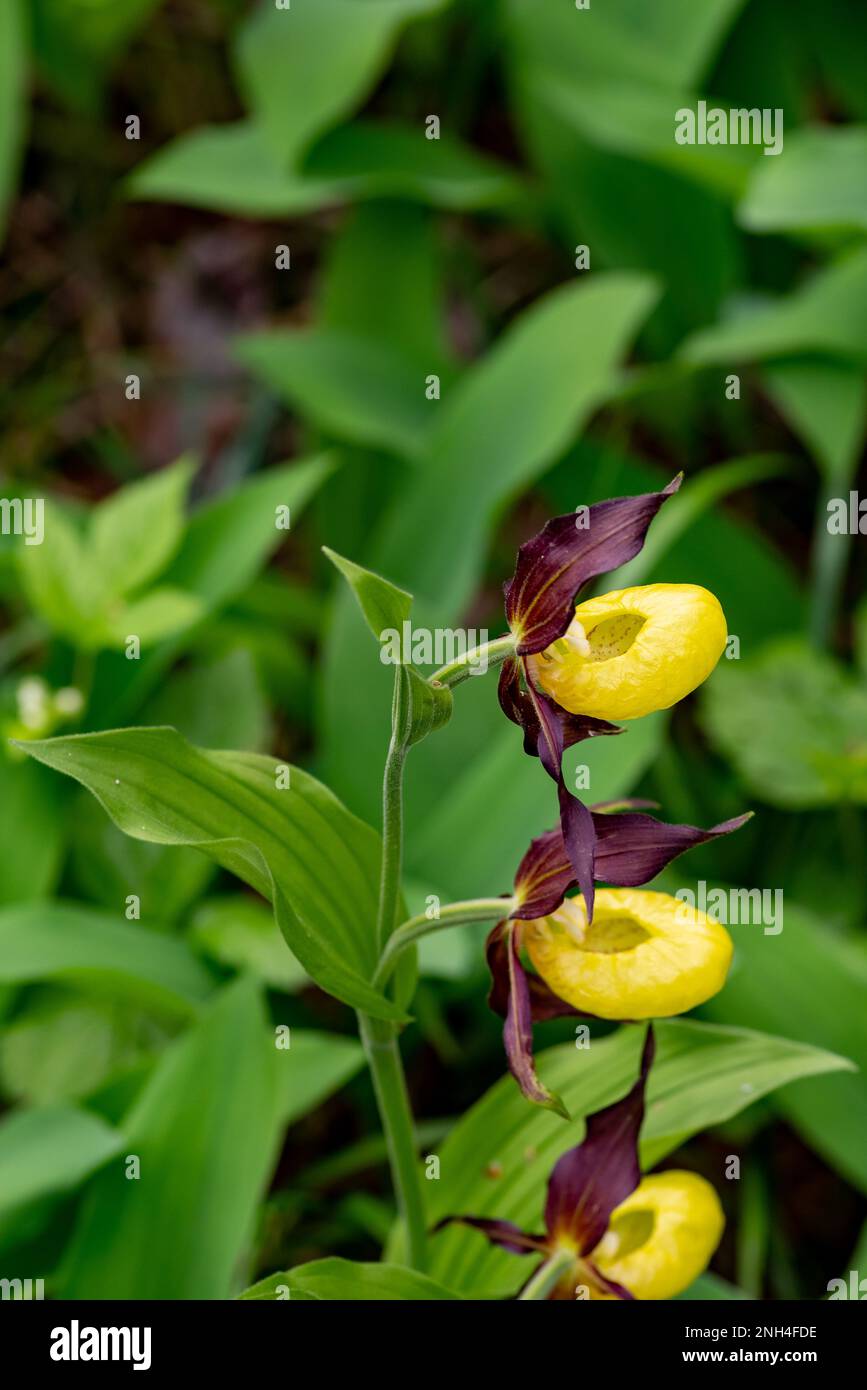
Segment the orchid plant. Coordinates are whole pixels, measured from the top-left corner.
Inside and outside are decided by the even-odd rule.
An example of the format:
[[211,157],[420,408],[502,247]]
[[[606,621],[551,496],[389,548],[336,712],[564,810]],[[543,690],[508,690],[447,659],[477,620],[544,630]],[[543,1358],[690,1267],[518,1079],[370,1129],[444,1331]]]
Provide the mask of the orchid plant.
[[[746,815],[706,829],[660,821],[639,801],[586,805],[565,784],[563,750],[584,739],[622,734],[618,723],[673,705],[706,679],[724,651],[727,625],[716,597],[695,585],[655,584],[580,598],[588,583],[626,563],[641,549],[653,518],[680,485],[679,476],[660,492],[611,500],[554,519],[521,547],[506,594],[507,633],[427,676],[408,661],[395,664],[390,741],[384,770],[382,842],[310,775],[258,755],[200,752],[169,729],[138,729],[22,742],[22,750],[88,786],[125,832],[142,839],[195,846],[269,898],[289,948],[319,986],[356,1010],[384,1130],[409,1265],[425,1269],[429,1231],[398,1039],[414,989],[413,945],[423,936],[465,923],[493,922],[486,949],[491,978],[490,1007],[503,1018],[507,1065],[527,1100],[569,1118],[565,1103],[538,1076],[532,1050],[533,1023],[566,1014],[635,1024],[682,1013],[713,996],[724,984],[733,951],[725,928],[667,894],[641,889],[681,852],[740,828]],[[574,1297],[579,1287],[591,1298],[670,1298],[708,1264],[723,1226],[714,1189],[695,1175],[671,1172],[640,1178],[637,1144],[655,1046],[648,1026],[638,1079],[626,1097],[589,1117],[585,1140],[560,1156],[549,1181],[544,1235],[530,1235],[500,1220],[453,1214],[511,1251],[543,1256],[520,1298]],[[402,894],[404,766],[412,746],[446,726],[461,683],[480,665],[500,668],[499,701],[505,715],[523,731],[524,749],[556,784],[559,824],[534,839],[517,869],[512,894],[453,903],[406,918]],[[407,620],[412,598],[389,581],[330,551],[376,637]]]

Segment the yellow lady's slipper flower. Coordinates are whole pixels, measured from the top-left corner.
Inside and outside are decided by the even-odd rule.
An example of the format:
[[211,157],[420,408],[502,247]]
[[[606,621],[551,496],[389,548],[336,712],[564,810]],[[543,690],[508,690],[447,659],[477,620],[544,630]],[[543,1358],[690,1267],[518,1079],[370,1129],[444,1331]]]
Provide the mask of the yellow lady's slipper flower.
[[529,678],[568,712],[608,720],[629,720],[672,706],[701,684],[713,670],[725,649],[727,629],[723,611],[715,596],[700,586],[685,584],[654,584],[613,591],[579,604],[566,635],[540,654],[526,658]]
[[[608,1281],[625,1286],[637,1300],[666,1300],[685,1290],[706,1268],[721,1238],[725,1218],[715,1189],[703,1178],[689,1171],[668,1171],[644,1177],[635,1190],[612,1212],[607,1231],[591,1255],[592,1262]],[[590,1300],[613,1297],[589,1284]]]
[[732,941],[725,928],[702,912],[666,893],[622,888],[597,891],[594,917],[590,926],[582,897],[568,898],[549,916],[522,923],[523,942],[534,968],[557,997],[579,1010],[604,1019],[639,1019],[669,1016],[685,1012],[716,994],[724,985],[732,955]]
[[544,1212],[544,1231],[537,1234],[495,1217],[449,1216],[441,1225],[457,1220],[482,1232],[489,1241],[519,1255],[541,1255],[543,1260],[518,1296],[522,1299],[589,1300],[661,1300],[677,1296],[705,1269],[721,1237],[725,1218],[715,1191],[704,1179],[682,1170],[641,1177],[637,1147],[645,1110],[645,1089],[656,1049],[651,1025],[645,1036],[638,1079],[625,1096],[587,1117],[584,1141],[561,1155],[549,1175]]

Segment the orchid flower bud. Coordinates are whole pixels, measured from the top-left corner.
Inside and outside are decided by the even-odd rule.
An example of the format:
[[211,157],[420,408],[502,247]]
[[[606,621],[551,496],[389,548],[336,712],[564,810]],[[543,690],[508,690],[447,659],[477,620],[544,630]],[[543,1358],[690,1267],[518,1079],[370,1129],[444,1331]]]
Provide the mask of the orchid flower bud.
[[655,584],[613,591],[577,605],[574,618],[564,636],[539,655],[527,657],[528,677],[562,708],[572,713],[609,720],[629,720],[673,706],[709,677],[725,649],[727,634],[725,617],[716,596],[700,586],[688,584]]

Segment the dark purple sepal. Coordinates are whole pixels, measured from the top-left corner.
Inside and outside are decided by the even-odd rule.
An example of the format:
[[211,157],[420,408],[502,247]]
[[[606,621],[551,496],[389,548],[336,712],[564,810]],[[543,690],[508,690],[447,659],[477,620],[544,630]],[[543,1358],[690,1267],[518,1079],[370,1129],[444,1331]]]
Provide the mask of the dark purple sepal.
[[[492,1011],[503,1019],[507,1018],[510,996],[510,977],[508,968],[507,923],[503,922],[493,929],[487,940],[486,953],[492,981],[487,1003]],[[595,1017],[582,1012],[556,995],[540,976],[524,973],[530,1000],[531,1023],[544,1022],[567,1016],[589,1018]]]
[[502,668],[498,690],[501,707],[510,719],[522,727],[524,734],[524,752],[537,757],[557,786],[563,838],[576,880],[585,896],[590,921],[593,916],[595,831],[592,819],[585,805],[568,791],[562,773],[562,759],[565,749],[586,738],[623,732],[618,726],[587,716],[574,715],[563,709],[548,696],[533,687],[524,663],[511,658]]
[[510,915],[514,918],[529,921],[551,914],[560,906],[567,892],[575,883],[574,871],[565,850],[560,827],[533,839],[518,868],[515,878],[515,888],[518,904]]
[[539,533],[520,547],[514,576],[506,587],[506,613],[510,629],[516,635],[518,656],[539,653],[565,634],[573,617],[576,593],[590,580],[629,561],[642,549],[649,525],[664,502],[679,488],[683,475],[678,475],[660,492],[609,500],[588,507],[586,528],[578,529],[574,512],[550,520]]
[[[611,803],[611,810],[590,809],[595,835],[594,869],[596,881],[624,887],[634,887],[650,881],[675,858],[691,848],[737,830],[752,816],[750,812],[708,829],[662,822],[644,814],[615,811],[616,803]],[[519,903],[510,916],[528,921],[554,912],[578,880],[563,839],[562,828],[557,828],[533,840],[517,871],[515,883]]]
[[491,1243],[500,1246],[513,1253],[522,1255],[536,1253],[545,1253],[547,1249],[547,1241],[545,1235],[533,1235],[523,1231],[513,1223],[501,1220],[459,1215],[446,1217],[439,1221],[433,1229],[434,1233],[452,1224],[462,1224],[478,1230],[484,1234]]
[[596,831],[594,817],[585,804],[570,794],[561,777],[558,787],[561,827],[566,850],[580,890],[584,899],[588,922],[592,922],[595,902],[595,880],[597,873],[595,865],[596,849]]
[[649,1025],[643,1045],[639,1077],[627,1095],[620,1100],[588,1117],[585,1138],[581,1144],[562,1155],[555,1166],[549,1180],[545,1212],[546,1231],[552,1243],[565,1235],[576,1243],[579,1256],[590,1254],[604,1235],[612,1213],[636,1188],[640,1180],[638,1138],[644,1114],[645,1088],[655,1049],[653,1030]]
[[503,1039],[509,1068],[525,1097],[534,1103],[550,1109],[567,1119],[569,1115],[561,1099],[545,1087],[538,1077],[533,1056],[532,1022],[533,1016],[530,982],[520,960],[517,929],[513,922],[507,921],[498,924],[488,936],[486,955],[493,981],[488,1001],[493,1011],[504,1017]]
[[674,859],[687,850],[735,831],[751,818],[752,811],[706,830],[688,825],[666,823],[644,814],[628,812],[614,815],[593,813],[596,841],[596,870],[598,879],[618,886],[633,887],[649,882]]
[[[563,709],[548,697],[543,697],[536,692],[530,693],[530,685],[520,661],[510,657],[502,666],[498,683],[498,696],[501,707],[508,718],[522,729],[524,736],[524,750],[529,756],[538,757],[554,780],[558,780],[560,761],[564,750],[588,738],[624,732],[623,728],[600,719],[572,714]],[[542,739],[542,724],[538,702],[544,699],[549,708],[544,712],[548,734]],[[560,746],[559,759],[550,747],[558,742]]]

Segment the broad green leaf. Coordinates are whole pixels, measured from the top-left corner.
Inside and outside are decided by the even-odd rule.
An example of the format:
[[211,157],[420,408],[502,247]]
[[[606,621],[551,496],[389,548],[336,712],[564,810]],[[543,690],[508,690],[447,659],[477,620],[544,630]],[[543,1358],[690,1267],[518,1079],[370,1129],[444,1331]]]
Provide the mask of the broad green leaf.
[[331,433],[359,445],[380,446],[410,458],[417,456],[434,417],[435,405],[425,398],[425,374],[395,350],[370,337],[319,327],[296,331],[271,330],[247,335],[236,341],[235,352],[241,362],[299,413]]
[[289,507],[291,525],[336,465],[333,455],[320,455],[270,469],[252,478],[241,487],[204,504],[192,516],[180,549],[165,576],[166,582],[195,594],[212,609],[250,584],[268,557],[286,537],[286,531],[277,528],[278,508]]
[[279,786],[287,767],[261,755],[197,750],[172,729],[152,728],[101,733],[29,743],[26,752],[88,786],[123,831],[138,839],[196,847],[272,901],[277,920],[294,954],[317,983],[344,1002],[380,1018],[401,1018],[402,1012],[369,984],[376,964],[375,926],[379,865],[379,837],[343,807],[328,789],[300,769],[289,769],[289,786]]
[[403,198],[447,209],[497,208],[527,198],[519,182],[507,170],[443,132],[439,141],[427,141],[422,123],[415,127],[359,121],[332,133],[316,146],[301,172],[286,167],[274,151],[262,126],[250,120],[204,126],[170,141],[133,170],[126,180],[126,196],[134,200],[173,202],[238,216],[274,218],[307,213],[319,208],[358,199]]
[[164,569],[179,544],[184,527],[184,503],[193,472],[193,464],[185,459],[176,464],[119,489],[95,508],[92,514],[88,541],[91,561],[98,567],[102,583],[109,595],[128,595],[139,589]]
[[443,0],[296,0],[289,10],[278,10],[271,4],[263,4],[239,31],[236,47],[236,68],[242,95],[265,131],[276,156],[288,167],[296,164],[314,137],[338,122],[364,98],[385,67],[400,29],[412,18],[438,10]]
[[[173,922],[206,885],[215,867],[195,851],[141,842],[125,836],[92,797],[81,792],[72,818],[72,853],[77,881],[89,898],[116,909],[132,892],[139,896],[143,922]],[[268,744],[268,712],[251,653],[236,648],[223,657],[190,666],[172,676],[142,710],[142,716],[149,724],[170,724],[191,741],[217,747],[240,747],[253,752]],[[283,956],[292,960],[282,943]],[[220,692],[220,700],[213,699],[215,690]]]
[[723,992],[702,1009],[718,1020],[775,1031],[782,1028],[790,1036],[844,1055],[857,1065],[856,1073],[826,1077],[790,1088],[774,1099],[777,1107],[818,1153],[839,1169],[850,1182],[867,1191],[867,1022],[863,1005],[867,976],[863,953],[829,929],[820,920],[786,899],[783,932],[766,936],[760,927],[748,925],[733,928],[737,961]]
[[[256,752],[268,742],[269,713],[252,657],[248,651],[237,647],[224,656],[194,664],[173,675],[145,707],[143,713],[148,724],[171,725],[191,741],[211,747],[236,747]],[[219,700],[214,699],[214,692],[219,692]]]
[[[8,847],[0,858],[0,904],[20,903],[46,898],[56,885],[61,868],[69,797],[58,794],[41,770],[26,762],[14,762],[5,755],[0,755],[0,845]],[[14,853],[7,849],[14,844]]]
[[566,82],[542,68],[533,79],[527,99],[548,105],[555,117],[574,129],[594,147],[651,163],[689,178],[728,199],[739,196],[745,188],[750,168],[761,156],[757,147],[740,145],[717,147],[677,144],[674,138],[675,112],[685,108],[694,109],[695,102],[690,94],[650,85],[638,86],[621,77],[590,77]]
[[686,1290],[675,1297],[680,1301],[694,1301],[749,1300],[749,1296],[744,1291],[711,1273],[704,1273]]
[[31,604],[56,632],[84,650],[123,646],[128,636],[136,635],[144,646],[196,622],[204,610],[198,596],[166,584],[124,602],[122,597],[165,565],[176,546],[182,526],[181,500],[189,479],[189,465],[182,464],[133,487],[128,496],[125,489],[95,509],[81,525],[55,503],[47,500],[44,513],[44,539],[40,545],[20,545],[19,558],[23,583]]
[[455,1300],[459,1297],[425,1275],[401,1265],[384,1263],[366,1264],[335,1257],[310,1262],[283,1273],[274,1274],[258,1282],[243,1293],[240,1298],[249,1301],[298,1300],[353,1301],[431,1301]]
[[689,337],[681,349],[682,357],[696,365],[725,365],[801,353],[826,353],[863,362],[867,356],[867,250],[859,249],[818,272],[804,285],[769,306],[746,309],[716,327],[703,329]]
[[521,42],[520,55],[528,61],[540,61],[577,81],[605,72],[658,85],[684,85],[700,78],[745,0],[710,0],[699,6],[688,0],[659,0],[651,7],[638,0],[611,0],[579,12],[573,6],[554,0],[508,0],[507,9],[510,27]]
[[17,181],[26,118],[27,46],[26,42],[25,11],[23,0],[7,0],[0,12],[0,244],[4,236],[7,208],[14,194]]
[[361,1045],[355,1038],[292,1027],[290,1034],[290,1046],[276,1050],[277,1088],[276,1101],[281,1125],[291,1125],[298,1118],[314,1109],[349,1081],[364,1065],[364,1053]]
[[721,300],[736,284],[739,256],[725,197],[741,188],[744,165],[756,152],[725,148],[678,147],[674,139],[675,111],[695,103],[690,93],[741,1],[695,6],[688,0],[671,0],[654,7],[615,0],[582,13],[558,0],[509,0],[505,36],[513,120],[554,208],[558,238],[572,261],[577,243],[591,247],[594,271],[604,266],[651,272],[666,283],[666,294],[648,330],[660,350],[668,353],[672,337],[715,316]]
[[133,200],[172,202],[226,214],[253,217],[277,217],[303,213],[339,201],[343,193],[338,184],[323,183],[283,168],[260,126],[250,120],[218,125],[205,125],[168,143],[134,169],[126,181],[126,195]]
[[372,633],[379,641],[384,630],[389,628],[401,631],[404,622],[410,618],[413,596],[379,575],[334,552],[327,547],[322,547],[326,556],[345,578],[353,593]]
[[332,238],[319,287],[320,319],[325,327],[343,332],[371,336],[418,364],[420,373],[442,371],[450,356],[445,337],[441,252],[434,222],[428,211],[406,203],[375,203],[355,207]]
[[44,510],[44,539],[40,545],[20,545],[18,554],[23,586],[30,604],[56,633],[83,645],[98,644],[103,635],[104,596],[99,572],[90,555],[84,537],[69,514],[50,499],[46,499]]
[[205,614],[205,607],[200,598],[181,589],[162,586],[153,590],[123,607],[117,614],[111,614],[92,640],[92,645],[122,647],[130,636],[137,636],[143,649],[196,624]]
[[0,1209],[5,1217],[15,1208],[49,1194],[71,1190],[120,1151],[123,1140],[121,1135],[98,1116],[86,1110],[62,1106],[10,1112],[0,1120]]
[[318,183],[341,187],[344,196],[416,200],[444,209],[488,209],[521,204],[528,197],[517,178],[506,167],[474,151],[444,130],[436,140],[427,140],[422,122],[413,125],[358,120],[327,135],[311,152],[304,165],[305,175]]
[[85,985],[113,998],[122,997],[184,1014],[195,1010],[213,990],[213,978],[182,942],[123,920],[121,900],[114,915],[89,906],[58,902],[24,904],[0,908],[0,983],[25,983],[50,980]]
[[836,661],[804,643],[790,640],[772,644],[748,661],[721,664],[701,693],[701,718],[710,738],[726,755],[748,787],[766,801],[785,808],[800,809],[833,804],[843,799],[867,803],[867,693]]
[[[644,1029],[625,1027],[582,1050],[568,1044],[544,1051],[538,1057],[540,1076],[562,1096],[574,1119],[569,1122],[527,1105],[510,1076],[503,1077],[457,1124],[440,1150],[440,1182],[424,1184],[431,1223],[451,1214],[485,1215],[513,1221],[526,1229],[539,1230],[547,1180],[556,1158],[583,1138],[583,1118],[623,1095],[634,1082]],[[647,1112],[642,1132],[642,1161],[645,1169],[659,1161],[687,1136],[731,1118],[760,1097],[794,1080],[844,1068],[849,1063],[817,1048],[741,1029],[716,1027],[689,1021],[657,1022],[657,1058],[649,1080]],[[453,1226],[436,1237],[432,1249],[429,1274],[461,1294],[497,1288],[513,1292],[526,1277],[526,1261],[490,1246],[477,1232]]]
[[207,899],[200,903],[193,915],[190,928],[190,937],[203,953],[224,965],[238,971],[248,971],[271,987],[292,992],[310,983],[307,973],[293,957],[280,934],[271,911],[257,899],[244,894],[231,894]]
[[[222,606],[251,583],[272,552],[287,538],[287,532],[276,524],[288,506],[292,526],[335,465],[333,457],[324,455],[270,468],[233,491],[203,504],[191,517],[180,548],[163,580],[196,598],[209,613]],[[144,650],[140,661],[127,661],[121,651],[102,654],[88,714],[93,727],[139,718],[144,700],[150,696],[177,655],[182,639],[179,635],[156,650]]]
[[854,365],[823,359],[800,358],[792,361],[769,363],[764,370],[764,382],[773,402],[791,428],[804,442],[817,461],[826,479],[835,485],[846,483],[855,471],[867,425],[867,384],[863,370]]
[[758,160],[745,197],[738,208],[738,219],[751,232],[812,231],[819,229],[867,230],[867,183],[864,178],[864,169],[867,164],[867,126],[822,126],[798,130],[787,137],[784,150],[778,157]]
[[476,579],[483,561],[484,536],[497,509],[555,458],[609,394],[618,378],[620,361],[658,293],[646,276],[614,273],[554,291],[523,315],[441,404],[439,419],[429,437],[420,472],[411,476],[395,503],[376,556],[383,570],[447,612],[461,605]]
[[101,1172],[88,1191],[58,1283],[59,1295],[71,1298],[223,1299],[230,1296],[251,1236],[254,1216],[273,1162],[277,1131],[275,1049],[258,993],[250,981],[240,981],[222,992],[193,1028],[167,1049],[123,1124],[124,1152],[140,1158],[140,1181],[128,1179],[120,1156]]
[[60,990],[46,990],[30,995],[0,1036],[0,1086],[7,1097],[37,1105],[77,1101],[148,1064],[176,1030],[160,1018],[131,1007],[127,1000],[89,998]]

